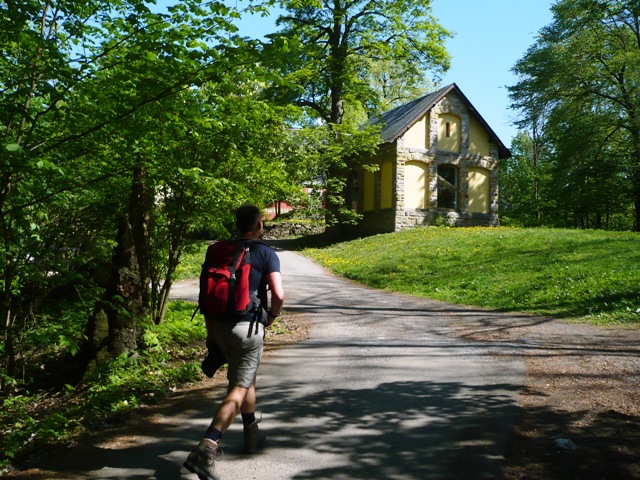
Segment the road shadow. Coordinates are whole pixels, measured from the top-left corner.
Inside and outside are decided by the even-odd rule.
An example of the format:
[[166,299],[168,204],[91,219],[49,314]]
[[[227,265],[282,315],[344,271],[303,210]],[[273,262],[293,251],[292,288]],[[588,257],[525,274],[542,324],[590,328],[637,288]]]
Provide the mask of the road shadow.
[[[320,479],[436,479],[449,478],[500,479],[502,475],[508,432],[518,412],[516,394],[519,384],[486,381],[451,381],[455,373],[446,373],[438,379],[408,381],[404,378],[423,377],[421,371],[435,365],[438,358],[449,358],[449,354],[442,345],[400,339],[393,344],[343,339],[337,351],[335,339],[301,342],[266,360],[258,380],[259,408],[266,414],[262,425],[269,436],[268,448],[258,460],[286,456],[295,466],[289,476],[270,476],[267,469],[261,478]],[[204,382],[132,417],[121,428],[105,430],[83,439],[75,447],[57,450],[52,456],[34,459],[41,472],[29,471],[15,478],[42,479],[46,478],[159,479],[179,478],[184,472],[181,464],[207,428],[217,404],[223,396],[223,386]],[[241,422],[237,421],[223,438],[225,457],[220,466],[222,478],[226,468],[241,472],[249,468],[248,462],[257,461],[241,454],[242,437]],[[365,365],[381,373],[365,378],[361,371]],[[453,356],[476,354],[461,347]],[[310,457],[329,460],[307,462]],[[396,381],[377,380],[383,378],[401,378]]]
[[[273,398],[274,414],[287,419],[323,419],[314,428],[295,427],[285,432],[279,432],[271,444],[271,448],[306,448],[320,452],[347,456],[346,462],[321,468],[308,469],[291,477],[297,479],[448,478],[501,478],[503,444],[496,442],[495,430],[504,418],[511,418],[517,413],[517,408],[503,390],[514,388],[509,385],[498,385],[487,387],[470,387],[459,383],[417,382],[384,383],[373,389],[331,389],[295,399],[285,405]],[[295,397],[296,385],[285,388],[285,394]],[[267,395],[263,399],[268,402],[272,399]]]
[[[495,441],[495,429],[504,427],[503,422],[517,414],[517,408],[504,390],[515,388],[510,385],[471,387],[455,382],[397,382],[382,384],[374,388],[350,389],[336,388],[305,395],[298,394],[301,384],[277,386],[260,391],[260,400],[270,418],[276,418],[285,428],[270,431],[268,420],[262,423],[269,435],[268,447],[261,455],[281,449],[310,450],[320,455],[331,454],[346,458],[345,462],[299,471],[289,479],[378,479],[389,478],[420,479],[463,478],[486,479],[501,478],[503,443]],[[102,436],[85,438],[81,445],[56,452],[53,456],[40,459],[41,472],[29,471],[11,477],[36,480],[54,478],[149,479],[166,480],[180,478],[182,461],[201,436],[210,419],[212,403],[205,400],[212,393],[197,389],[182,396],[178,396],[153,409],[153,415],[132,419],[125,428],[105,432]],[[237,424],[224,436],[225,458],[221,463],[235,463],[234,468],[242,469],[241,434]],[[119,437],[119,447],[99,446],[103,435]],[[153,419],[174,417],[177,411],[189,418],[188,422],[158,422]],[[137,434],[149,435],[149,440],[141,445],[134,439]],[[201,424],[201,428],[194,428],[193,420]],[[222,389],[218,388],[215,393],[222,396]]]

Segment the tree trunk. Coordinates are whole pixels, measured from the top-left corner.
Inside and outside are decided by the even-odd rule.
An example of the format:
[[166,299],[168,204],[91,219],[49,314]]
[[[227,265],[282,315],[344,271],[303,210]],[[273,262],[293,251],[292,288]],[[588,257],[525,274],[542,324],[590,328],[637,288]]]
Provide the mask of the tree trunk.
[[[640,233],[640,166],[636,167],[634,178],[635,205],[635,231]],[[640,164],[640,158],[637,162]]]
[[168,276],[164,283],[159,295],[158,307],[158,311],[156,316],[154,319],[154,323],[160,324],[164,319],[167,309],[169,301],[169,296],[172,285],[172,281]]
[[334,164],[329,167],[327,171],[327,179],[325,195],[325,205],[326,213],[325,218],[327,231],[339,230],[344,218],[340,211],[345,206],[344,190],[346,174],[345,168],[339,165]]
[[[348,37],[343,36],[345,8],[341,0],[333,0],[333,11],[334,17],[333,26],[329,37],[330,51],[329,67],[330,73],[329,89],[330,89],[331,108],[329,121],[330,125],[341,125],[344,117],[344,79],[347,56],[347,45]],[[340,209],[344,204],[342,185],[344,170],[341,166],[342,159],[337,159],[327,168],[327,181],[325,195],[326,221],[329,229],[340,223]]]
[[632,174],[633,181],[634,203],[635,210],[634,213],[635,217],[634,228],[635,232],[640,232],[640,133],[634,136],[636,148],[633,155],[636,164],[632,167],[633,171],[633,176]]
[[[5,314],[4,335],[4,356],[3,361],[6,375],[10,378],[14,376],[16,363],[15,355],[14,334],[13,330],[15,321],[15,316],[12,317],[12,309],[13,305],[12,298],[12,290],[14,278],[10,251],[10,244],[8,232],[8,225],[3,220],[3,239],[4,243],[3,247],[6,256],[6,260],[3,266],[2,278],[4,285],[2,293],[2,310]],[[0,388],[4,388],[6,383],[3,376],[0,380]]]
[[164,319],[166,313],[169,300],[170,291],[173,283],[173,277],[178,266],[179,266],[182,249],[179,245],[183,242],[187,235],[188,229],[184,221],[180,227],[174,222],[175,231],[173,231],[174,241],[169,241],[168,256],[168,261],[161,286],[159,279],[154,277],[151,282],[151,294],[152,298],[151,307],[151,311],[152,321],[156,324],[160,324]]
[[87,327],[87,342],[85,352],[85,361],[88,366],[94,362],[100,363],[104,358],[117,356],[135,350],[140,333],[139,326],[145,316],[144,293],[145,288],[142,284],[131,226],[125,218],[120,218],[117,239],[117,245],[114,256],[109,282],[102,299],[97,302]]
[[142,291],[142,306],[144,310],[144,314],[147,314],[150,305],[149,288],[151,273],[150,234],[150,227],[152,196],[149,191],[146,171],[140,164],[134,168],[132,189],[130,197],[129,218],[139,271]]
[[534,171],[534,203],[535,225],[540,226],[542,218],[540,204],[540,154],[541,148],[536,117],[534,112],[534,119],[532,131],[532,155]]
[[[13,333],[13,328],[14,320],[11,316],[11,309],[9,305],[6,309],[5,337],[4,341],[5,347],[5,369],[6,375],[11,379],[15,373],[15,357]],[[0,380],[0,389],[4,389],[6,385],[7,381],[3,376]]]

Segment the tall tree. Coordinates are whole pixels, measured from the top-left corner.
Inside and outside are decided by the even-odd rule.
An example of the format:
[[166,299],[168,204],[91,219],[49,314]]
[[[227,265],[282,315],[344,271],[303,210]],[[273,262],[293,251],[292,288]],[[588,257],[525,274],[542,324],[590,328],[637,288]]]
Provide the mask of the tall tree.
[[[549,139],[555,147],[552,164],[555,175],[550,178],[551,193],[559,211],[564,218],[567,226],[585,228],[618,228],[626,223],[618,221],[621,217],[628,214],[633,203],[632,182],[628,181],[629,165],[629,151],[622,130],[613,130],[608,126],[616,123],[618,119],[607,105],[602,106],[590,102],[582,103],[577,100],[566,104],[561,112],[563,119],[554,118],[560,111],[556,110],[550,118]],[[627,218],[626,228],[632,228],[631,218]]]
[[[114,265],[122,265],[124,260],[132,260],[130,271],[136,275],[134,297],[141,297],[141,308],[132,305],[129,312],[114,308],[124,315],[114,323],[115,327],[149,308],[145,297],[151,275],[149,238],[155,189],[167,166],[170,138],[155,141],[147,136],[154,117],[170,123],[180,109],[163,101],[256,63],[247,46],[230,38],[232,10],[219,2],[182,1],[164,13],[153,12],[143,0],[70,2],[13,0],[0,4],[0,209],[1,311],[5,341],[5,372],[10,378],[14,374],[13,327],[17,319],[34,311],[34,298],[44,298],[57,282],[64,282],[62,259],[83,262],[90,258],[89,246],[113,242],[117,217],[122,227]],[[166,108],[162,115],[150,116],[150,107]],[[111,293],[123,290],[114,282]],[[39,291],[39,296],[24,294]]]
[[[540,93],[540,88],[536,85],[537,79],[522,76],[516,90],[511,92],[512,106],[521,111],[521,117],[515,122],[519,127],[531,133],[527,135],[528,140],[520,134],[514,141],[516,149],[522,154],[526,151],[533,168],[530,179],[533,196],[533,203],[529,206],[534,215],[535,221],[538,225],[542,223],[542,202],[541,191],[544,187],[540,173],[542,165],[541,164],[544,154],[549,152],[548,144],[544,137],[549,113],[549,106]],[[507,159],[506,164],[511,163]]]
[[380,110],[384,112],[400,106],[435,90],[434,83],[426,77],[424,71],[416,71],[413,67],[397,63],[390,59],[377,61],[373,60],[369,61],[369,66],[364,75],[364,79],[373,89]]
[[550,197],[548,190],[551,168],[548,157],[542,158],[540,154],[539,139],[521,131],[512,141],[511,147],[512,157],[500,160],[500,211],[501,223],[528,226],[539,226],[548,223],[553,214],[549,205]]
[[[545,114],[545,136],[553,142],[551,148],[566,168],[556,173],[565,175],[560,182],[566,185],[571,176],[585,175],[592,180],[591,185],[602,184],[611,186],[623,178],[627,179],[628,190],[632,192],[635,211],[633,224],[636,231],[640,231],[640,4],[634,0],[561,0],[552,7],[554,15],[553,23],[541,30],[538,40],[513,69],[522,77],[518,84],[510,88],[513,104],[526,109],[527,100],[535,101],[535,112]],[[606,205],[619,196],[617,191],[600,192],[598,198]],[[617,160],[614,168],[602,168],[614,155]],[[531,127],[537,124],[533,115],[529,115],[528,123]],[[584,122],[585,117],[596,121],[590,125]],[[614,183],[603,180],[607,178],[616,178]],[[625,210],[625,205],[619,205],[618,211]],[[592,198],[593,191],[582,199]],[[623,195],[618,201],[624,201],[627,197]]]
[[[448,67],[449,58],[443,43],[450,34],[431,15],[430,2],[423,0],[384,0],[377,2],[366,0],[347,1],[343,0],[313,1],[284,0],[282,4],[286,13],[278,18],[277,25],[283,27],[280,32],[271,36],[274,45],[284,48],[283,68],[287,84],[275,92],[286,99],[306,108],[311,119],[317,118],[331,129],[336,129],[336,140],[349,137],[358,126],[352,125],[351,131],[342,133],[346,109],[351,105],[355,108],[363,107],[371,115],[377,112],[379,100],[369,82],[375,64],[391,61],[404,73],[404,78],[418,83],[429,72],[439,73]],[[338,159],[327,166],[327,178],[336,180],[335,185],[328,184],[327,208],[331,216],[336,216],[342,205],[340,188],[344,185],[346,159]],[[365,156],[354,152],[357,159]]]

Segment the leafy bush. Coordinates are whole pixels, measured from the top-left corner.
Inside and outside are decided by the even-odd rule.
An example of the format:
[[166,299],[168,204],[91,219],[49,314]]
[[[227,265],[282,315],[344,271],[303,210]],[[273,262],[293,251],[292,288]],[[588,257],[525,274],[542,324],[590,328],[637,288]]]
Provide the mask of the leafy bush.
[[[24,390],[3,398],[0,416],[0,451],[6,452],[0,459],[0,466],[7,465],[15,456],[27,454],[33,449],[41,445],[66,441],[83,430],[95,428],[109,419],[112,415],[131,410],[142,404],[154,403],[174,390],[178,386],[201,378],[199,363],[203,355],[206,330],[201,315],[191,320],[195,305],[185,302],[171,302],[165,320],[162,324],[149,326],[143,335],[147,348],[132,355],[123,355],[104,363],[79,385],[74,387],[68,385],[53,395],[49,392]],[[69,329],[78,320],[74,314],[58,319],[67,322]],[[51,327],[49,334],[55,336],[64,329],[64,323],[60,329]],[[66,347],[59,345],[51,347],[51,353],[63,351]],[[42,342],[46,333],[40,332]]]

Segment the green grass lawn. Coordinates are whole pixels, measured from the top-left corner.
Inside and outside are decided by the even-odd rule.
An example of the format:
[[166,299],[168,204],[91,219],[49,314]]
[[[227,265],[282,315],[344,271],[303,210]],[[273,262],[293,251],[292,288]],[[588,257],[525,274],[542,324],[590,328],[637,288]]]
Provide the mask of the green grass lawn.
[[563,317],[605,325],[640,326],[640,234],[629,232],[611,232],[584,230],[501,228],[458,228],[430,227],[413,229],[340,243],[324,248],[307,248],[302,252],[336,273],[370,286],[455,303]]

